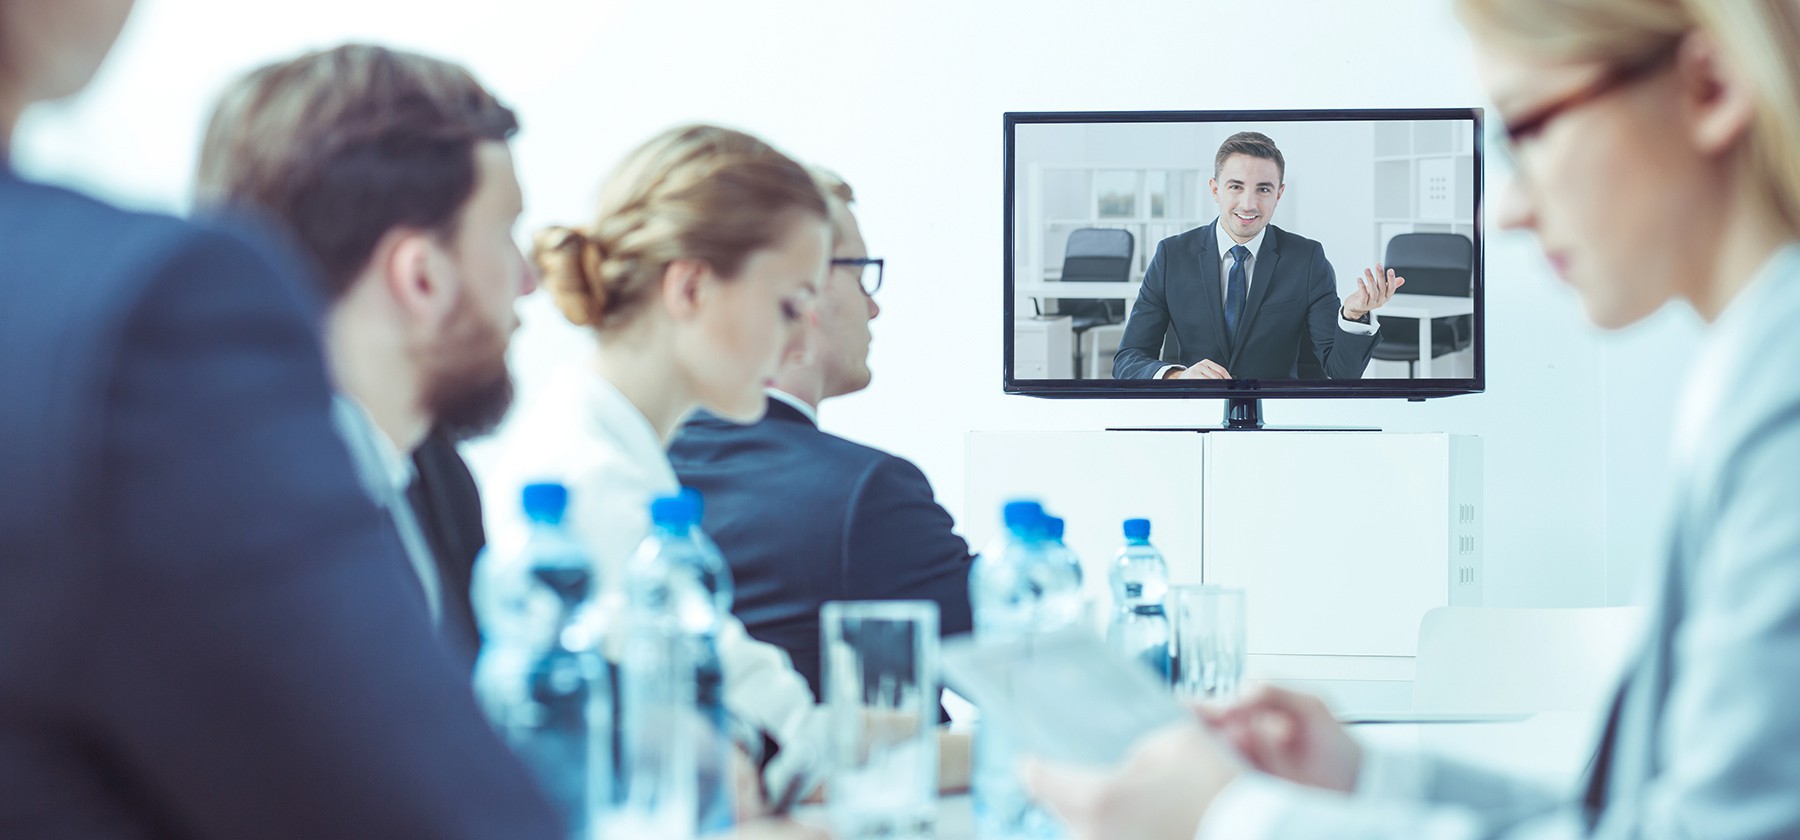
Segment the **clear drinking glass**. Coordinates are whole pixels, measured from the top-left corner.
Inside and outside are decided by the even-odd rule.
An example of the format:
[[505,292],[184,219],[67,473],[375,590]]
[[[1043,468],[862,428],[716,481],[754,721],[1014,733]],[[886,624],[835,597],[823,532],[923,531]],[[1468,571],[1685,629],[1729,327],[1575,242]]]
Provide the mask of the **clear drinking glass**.
[[936,603],[924,601],[827,602],[822,609],[822,685],[831,731],[831,759],[827,791],[827,809],[834,835],[845,840],[931,838],[934,834],[937,809],[937,724],[939,717],[939,611]]
[[1209,585],[1180,585],[1169,588],[1166,601],[1172,632],[1172,683],[1177,696],[1190,701],[1224,702],[1235,699],[1239,694],[1246,664],[1246,627],[1245,594],[1242,589]]

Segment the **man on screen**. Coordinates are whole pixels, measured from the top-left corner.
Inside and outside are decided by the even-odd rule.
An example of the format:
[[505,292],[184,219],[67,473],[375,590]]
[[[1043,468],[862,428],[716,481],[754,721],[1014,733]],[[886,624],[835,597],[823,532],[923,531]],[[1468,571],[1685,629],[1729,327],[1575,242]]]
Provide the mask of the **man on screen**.
[[[1357,280],[1357,291],[1340,301],[1334,272],[1319,243],[1268,225],[1284,189],[1285,159],[1270,137],[1256,132],[1238,132],[1220,144],[1209,186],[1221,212],[1212,223],[1161,241],[1150,263],[1114,362],[1115,379],[1276,379],[1317,378],[1350,379],[1361,378],[1376,345],[1378,325],[1373,315],[1405,281],[1378,265]],[[1163,360],[1165,337],[1171,338],[1172,358]]]

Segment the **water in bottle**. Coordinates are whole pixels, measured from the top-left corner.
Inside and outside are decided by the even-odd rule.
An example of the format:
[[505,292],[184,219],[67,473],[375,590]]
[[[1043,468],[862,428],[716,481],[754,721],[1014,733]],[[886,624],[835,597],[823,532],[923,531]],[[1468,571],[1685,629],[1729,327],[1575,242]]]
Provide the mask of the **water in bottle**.
[[541,483],[525,486],[521,499],[529,525],[521,545],[484,548],[474,568],[471,596],[483,639],[474,674],[475,692],[491,722],[534,774],[563,817],[570,838],[589,838],[596,809],[610,798],[613,766],[611,695],[605,672],[585,618],[595,587],[594,564],[562,525],[569,494],[561,484]]
[[[1025,638],[1067,626],[1079,608],[1079,588],[1066,562],[1047,551],[1047,527],[1041,505],[1028,501],[1008,502],[1003,511],[1005,530],[976,559],[971,571],[970,585],[976,637],[1002,642]],[[977,836],[986,840],[1037,840],[1064,836],[1056,822],[1027,798],[1017,775],[1018,750],[1000,720],[983,720],[976,731],[972,791]]]
[[1169,647],[1170,629],[1163,602],[1168,588],[1168,571],[1163,555],[1149,542],[1150,521],[1142,518],[1124,520],[1125,544],[1116,555],[1109,577],[1114,599],[1114,609],[1107,633],[1108,643],[1121,654],[1141,661],[1164,681],[1170,677]]
[[689,534],[697,550],[691,557],[695,561],[694,572],[703,592],[711,598],[713,611],[703,614],[696,609],[689,631],[696,677],[696,701],[703,723],[700,733],[698,808],[700,833],[709,834],[727,830],[735,824],[734,754],[736,747],[731,736],[731,723],[724,704],[724,676],[718,641],[723,622],[733,613],[734,589],[732,574],[720,550],[701,527],[704,516],[704,499],[698,491],[684,486],[677,495],[688,502],[691,523]]
[[721,603],[729,604],[729,578],[707,573],[723,563],[697,526],[697,495],[687,494],[655,499],[650,506],[652,529],[626,568],[626,634],[631,644],[622,664],[628,773],[625,780],[631,831],[652,832],[657,836],[684,837],[730,829],[733,818],[732,758],[722,697],[722,671],[717,640],[725,615],[718,610]]

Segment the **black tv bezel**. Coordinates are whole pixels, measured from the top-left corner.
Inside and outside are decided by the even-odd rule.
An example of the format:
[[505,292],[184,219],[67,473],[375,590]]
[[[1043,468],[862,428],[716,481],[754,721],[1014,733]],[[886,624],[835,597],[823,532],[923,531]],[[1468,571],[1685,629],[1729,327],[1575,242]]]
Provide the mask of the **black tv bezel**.
[[[1004,112],[1003,275],[1003,393],[1048,398],[1150,399],[1191,398],[1242,400],[1283,399],[1395,398],[1417,400],[1485,392],[1485,257],[1480,203],[1484,186],[1483,108],[1467,108],[1135,111]],[[1474,376],[1469,378],[1322,380],[1021,380],[1015,377],[1014,359],[1015,275],[1016,130],[1019,125],[1090,123],[1399,121],[1415,120],[1472,120],[1475,216],[1473,225],[1474,267],[1473,276]]]

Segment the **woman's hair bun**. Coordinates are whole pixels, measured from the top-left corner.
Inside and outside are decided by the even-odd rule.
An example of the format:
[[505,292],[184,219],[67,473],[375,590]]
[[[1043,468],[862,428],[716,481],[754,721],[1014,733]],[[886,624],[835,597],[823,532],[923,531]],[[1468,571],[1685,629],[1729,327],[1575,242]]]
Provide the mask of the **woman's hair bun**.
[[598,244],[582,230],[564,226],[551,226],[538,231],[534,237],[531,257],[541,277],[541,284],[549,290],[557,306],[567,319],[577,325],[598,324],[607,304],[607,295],[599,269],[602,258]]

